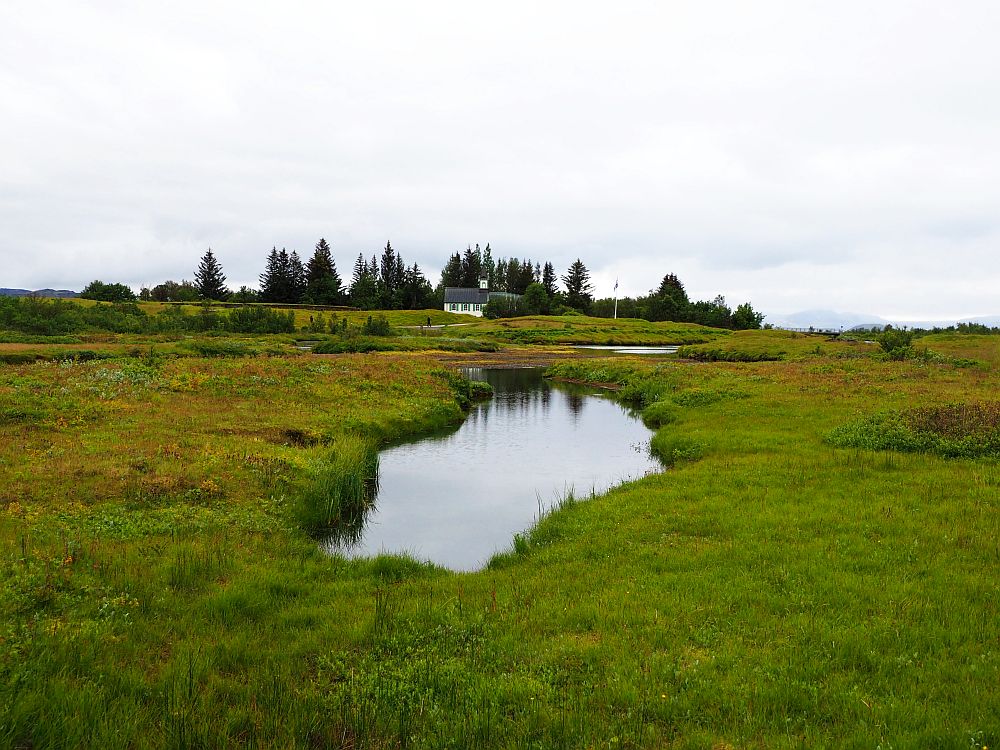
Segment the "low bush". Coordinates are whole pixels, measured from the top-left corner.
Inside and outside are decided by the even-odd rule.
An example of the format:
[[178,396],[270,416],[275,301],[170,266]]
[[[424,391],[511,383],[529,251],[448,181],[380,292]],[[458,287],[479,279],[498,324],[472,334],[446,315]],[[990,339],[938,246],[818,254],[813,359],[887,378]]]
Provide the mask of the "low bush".
[[827,438],[828,442],[838,447],[849,447],[873,450],[893,450],[905,452],[926,452],[948,457],[987,457],[1000,458],[1000,402],[982,402],[967,404],[952,404],[901,411],[881,412],[835,429]]
[[256,356],[260,354],[258,350],[242,342],[226,339],[218,339],[216,340],[197,340],[184,342],[182,346],[203,357],[241,357]]
[[911,332],[893,328],[887,326],[885,330],[877,336],[877,340],[881,348],[890,359],[895,360],[904,360],[912,354],[912,347],[913,333]]

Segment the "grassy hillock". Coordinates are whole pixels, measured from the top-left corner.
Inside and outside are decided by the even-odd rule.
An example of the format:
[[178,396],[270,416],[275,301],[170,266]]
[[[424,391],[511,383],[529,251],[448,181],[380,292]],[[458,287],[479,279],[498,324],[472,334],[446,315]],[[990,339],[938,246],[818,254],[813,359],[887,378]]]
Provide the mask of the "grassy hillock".
[[704,361],[756,362],[792,359],[820,355],[832,355],[849,356],[878,348],[855,341],[832,340],[822,336],[779,330],[745,330],[734,332],[729,336],[705,344],[683,346],[678,350],[679,357]]

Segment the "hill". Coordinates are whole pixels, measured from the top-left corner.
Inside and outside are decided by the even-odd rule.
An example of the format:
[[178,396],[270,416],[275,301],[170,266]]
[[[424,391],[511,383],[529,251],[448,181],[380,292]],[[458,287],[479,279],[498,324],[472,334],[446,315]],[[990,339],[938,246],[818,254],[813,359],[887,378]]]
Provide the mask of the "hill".
[[79,293],[71,290],[59,290],[47,288],[33,291],[25,289],[0,288],[0,296],[16,296],[16,297],[33,295],[41,297],[52,298],[75,298],[79,296]]

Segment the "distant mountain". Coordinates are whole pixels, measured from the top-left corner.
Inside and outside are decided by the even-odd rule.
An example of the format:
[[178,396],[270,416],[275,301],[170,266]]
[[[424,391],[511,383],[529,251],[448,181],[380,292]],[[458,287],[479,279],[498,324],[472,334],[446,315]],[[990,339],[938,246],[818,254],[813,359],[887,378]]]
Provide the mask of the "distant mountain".
[[896,327],[923,328],[946,327],[953,326],[960,322],[969,323],[976,323],[988,326],[1000,326],[1000,316],[996,315],[975,317],[917,321],[907,320],[894,320],[871,314],[862,314],[820,309],[815,309],[786,314],[767,315],[764,321],[780,328],[812,328],[845,329],[881,329],[888,323]]
[[777,327],[794,328],[814,328],[835,329],[842,328],[846,330],[861,325],[869,326],[876,325],[880,326],[891,322],[876,315],[854,313],[820,309],[815,309],[780,315],[767,315],[764,321]]
[[34,290],[4,288],[0,288],[0,296],[12,296],[17,297],[33,295],[48,298],[75,298],[79,296],[78,292],[67,290],[46,289]]

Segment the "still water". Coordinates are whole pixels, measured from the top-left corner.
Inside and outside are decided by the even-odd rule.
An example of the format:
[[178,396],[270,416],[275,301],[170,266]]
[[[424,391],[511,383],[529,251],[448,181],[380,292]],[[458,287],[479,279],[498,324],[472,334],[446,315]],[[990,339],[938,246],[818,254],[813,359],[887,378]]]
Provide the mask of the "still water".
[[634,346],[612,345],[575,345],[571,348],[594,350],[616,354],[647,355],[668,355],[677,353],[679,346]]
[[477,570],[495,553],[510,546],[514,535],[530,527],[539,514],[572,490],[579,497],[661,469],[649,452],[650,432],[637,417],[596,390],[545,381],[539,369],[467,369],[469,378],[490,382],[495,392],[491,401],[475,405],[459,429],[381,451],[376,507],[367,517],[359,539],[327,543],[330,549],[349,556],[368,556],[386,552],[404,552],[455,570]]

